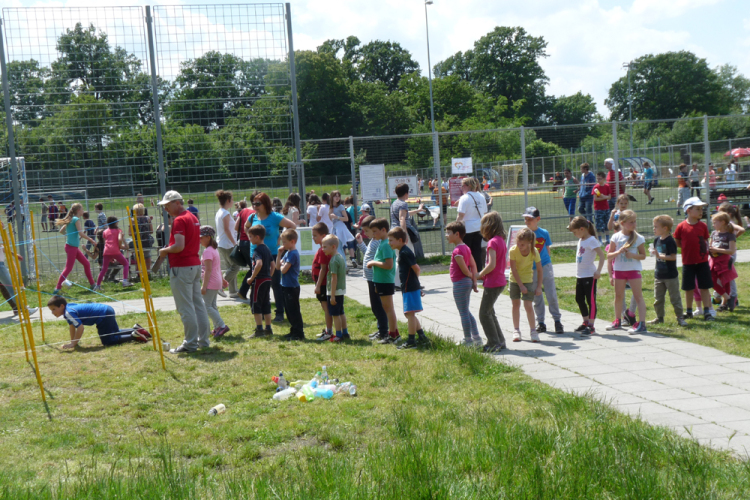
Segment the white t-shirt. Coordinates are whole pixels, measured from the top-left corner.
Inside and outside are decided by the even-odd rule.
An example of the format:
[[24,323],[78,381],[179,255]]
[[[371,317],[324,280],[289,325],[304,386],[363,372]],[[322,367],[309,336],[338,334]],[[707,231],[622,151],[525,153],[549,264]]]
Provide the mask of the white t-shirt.
[[487,211],[486,200],[482,194],[470,191],[460,197],[458,204],[458,212],[464,214],[463,222],[466,228],[466,233],[470,233],[479,232],[481,225],[481,218]]
[[[296,207],[292,206],[290,206],[288,211],[286,215],[284,217],[290,220],[293,220],[293,215],[294,213],[298,213],[299,211]],[[309,214],[309,209],[308,212]]]
[[[229,217],[229,228],[234,232],[235,222],[228,210],[224,208],[220,208],[215,215],[216,238],[219,248],[230,249],[234,247],[231,241],[230,236],[225,233],[223,221],[224,217]],[[236,239],[236,234],[234,236]]]
[[[330,234],[332,233],[333,223],[329,216],[329,205],[310,205],[307,209],[308,218],[310,226],[314,226],[316,223],[320,222],[325,223],[328,228]],[[320,221],[316,220],[319,215],[321,217]]]
[[733,164],[725,171],[725,181],[728,182],[734,182],[736,178],[736,171]]
[[597,255],[596,249],[601,247],[601,244],[596,237],[590,235],[589,237],[578,242],[576,260],[577,265],[576,272],[576,278],[588,278],[593,277],[597,269],[596,259]]
[[[613,262],[613,269],[616,271],[642,271],[642,261],[628,258],[622,253],[615,258]],[[629,237],[620,232],[616,232],[611,238],[611,242],[615,243],[616,247],[613,251],[619,250],[628,241]],[[637,235],[635,243],[629,248],[628,252],[637,253],[637,249],[640,245],[645,244],[645,239],[642,235],[638,234]]]

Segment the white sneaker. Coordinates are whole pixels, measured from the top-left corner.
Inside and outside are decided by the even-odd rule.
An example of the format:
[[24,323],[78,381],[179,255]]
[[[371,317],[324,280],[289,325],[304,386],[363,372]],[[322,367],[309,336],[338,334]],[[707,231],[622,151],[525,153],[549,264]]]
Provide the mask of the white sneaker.
[[530,338],[532,343],[539,343],[540,341],[539,335],[538,334],[536,330],[531,330],[530,334]]
[[101,286],[99,285],[95,285],[92,289],[92,291],[96,292],[100,292],[101,290]]
[[513,334],[512,341],[515,342],[520,342],[522,339],[521,333],[519,329],[515,329]]
[[123,279],[121,282],[121,285],[124,287],[129,287],[133,285],[127,279]]
[[28,313],[30,315],[32,315],[36,313],[39,309],[40,308],[34,307],[35,308],[27,307]]
[[712,317],[716,318],[717,316],[717,311],[713,308],[712,307],[709,311]]
[[696,316],[703,316],[703,311],[701,309],[697,308],[695,310],[694,308],[693,315]]
[[223,289],[217,291],[218,295],[225,298],[227,297],[227,295],[224,291]]

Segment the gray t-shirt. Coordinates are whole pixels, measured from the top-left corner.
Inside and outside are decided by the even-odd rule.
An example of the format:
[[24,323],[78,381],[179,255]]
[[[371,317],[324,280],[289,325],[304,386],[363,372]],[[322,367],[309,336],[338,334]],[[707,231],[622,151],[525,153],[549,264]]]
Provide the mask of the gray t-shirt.
[[[400,211],[405,209],[408,213],[409,208],[407,202],[403,200],[397,200],[392,203],[391,208],[391,228],[400,227]],[[406,223],[407,227],[411,227],[414,228],[413,220],[411,216],[407,216]]]

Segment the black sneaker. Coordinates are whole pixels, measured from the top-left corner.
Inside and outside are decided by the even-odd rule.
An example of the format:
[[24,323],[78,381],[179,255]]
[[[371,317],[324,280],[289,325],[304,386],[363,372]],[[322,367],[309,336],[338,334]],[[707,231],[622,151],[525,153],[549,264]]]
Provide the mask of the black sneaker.
[[380,336],[380,332],[378,332],[376,331],[368,336],[368,337],[370,340],[374,340],[378,338]]
[[543,333],[547,331],[545,323],[541,322],[537,324],[536,329],[537,333]]
[[587,323],[584,323],[574,330],[576,332],[581,332],[589,328]]
[[261,338],[267,336],[267,335],[266,331],[261,328],[256,328],[256,329],[252,335],[251,334],[250,338]]
[[686,311],[684,314],[684,318],[687,319],[692,319],[694,318],[693,313],[692,311]]
[[487,345],[483,346],[482,352],[487,353],[492,353],[501,352],[504,348],[505,350],[505,346],[497,345]]
[[415,339],[408,339],[408,340],[404,342],[400,345],[396,348],[402,350],[413,349],[418,347],[418,345]]
[[715,321],[715,319],[711,313],[710,312],[704,314],[704,320],[707,321]]
[[272,321],[274,323],[280,323],[284,321],[284,315],[282,314],[277,314]]
[[289,333],[289,334],[279,337],[284,341],[301,341],[305,340],[305,338],[304,334],[300,335]]
[[585,328],[579,332],[582,335],[586,335],[588,336],[592,334],[592,330],[587,326],[585,326]]
[[389,333],[385,338],[378,341],[379,344],[393,344],[397,342],[401,339],[400,335],[395,337],[391,337]]
[[630,326],[634,326],[638,322],[636,317],[635,314],[630,315],[629,311],[626,311],[623,317],[626,323]]
[[558,334],[563,334],[564,332],[564,328],[561,322],[559,321],[555,321],[555,333]]
[[378,334],[378,336],[372,341],[377,341],[379,342],[388,338],[389,338],[389,334],[387,333],[383,333],[385,334]]

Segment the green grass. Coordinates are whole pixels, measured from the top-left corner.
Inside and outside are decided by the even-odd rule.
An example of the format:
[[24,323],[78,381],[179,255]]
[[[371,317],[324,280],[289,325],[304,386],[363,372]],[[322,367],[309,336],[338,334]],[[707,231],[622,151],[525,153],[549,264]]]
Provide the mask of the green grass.
[[[128,344],[104,350],[96,339],[88,339],[76,352],[59,352],[56,347],[42,349],[38,359],[48,393],[49,415],[42,406],[34,377],[22,354],[5,356],[0,367],[2,418],[0,436],[0,499],[63,498],[489,498],[740,498],[747,492],[750,470],[748,463],[613,411],[604,403],[552,389],[503,363],[435,338],[433,349],[402,352],[362,340],[375,327],[368,308],[348,302],[348,318],[354,341],[344,345],[247,339],[252,326],[247,306],[221,308],[232,331],[209,349],[186,357],[169,356],[166,373],[149,345]],[[360,395],[304,404],[294,400],[275,402],[270,377],[282,370],[288,379],[308,378],[325,363],[331,376],[357,383]],[[183,335],[176,313],[158,313],[162,335],[176,345]],[[308,336],[322,328],[315,301],[302,302]],[[0,338],[3,352],[20,351],[22,342],[13,328]],[[65,341],[67,326],[47,323],[49,342]],[[207,417],[207,409],[220,402],[228,405],[226,415]],[[140,315],[119,318],[124,326],[144,319]],[[275,333],[285,333],[286,328],[274,327]]]
[[[740,307],[733,312],[720,312],[715,322],[707,323],[700,319],[689,320],[689,327],[683,328],[676,323],[675,316],[667,296],[665,310],[665,323],[660,325],[649,325],[649,330],[661,334],[718,349],[731,354],[750,357],[750,320],[748,316],[749,310],[750,285],[746,280],[738,279],[738,295],[740,299]],[[597,291],[597,317],[609,322],[614,320],[614,288],[610,285],[606,276],[600,281]],[[560,308],[576,312],[579,310],[575,300],[575,278],[555,278]],[[646,304],[647,320],[654,319],[653,271],[643,271],[643,293]],[[736,268],[740,277],[750,274],[750,263],[738,263]],[[626,296],[628,305],[631,295],[627,292]],[[683,291],[683,307],[685,302]]]

